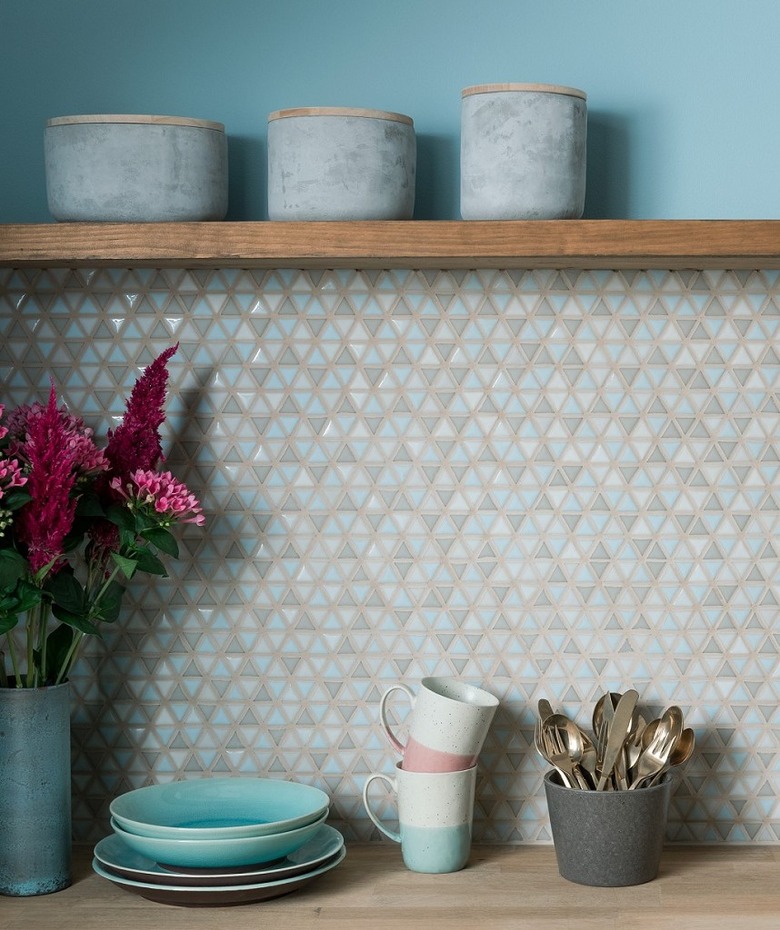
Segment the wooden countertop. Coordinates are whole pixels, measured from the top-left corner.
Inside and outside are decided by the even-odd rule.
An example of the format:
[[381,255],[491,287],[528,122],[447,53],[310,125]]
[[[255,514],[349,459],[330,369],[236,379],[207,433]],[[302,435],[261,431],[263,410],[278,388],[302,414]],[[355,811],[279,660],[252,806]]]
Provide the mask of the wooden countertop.
[[188,908],[153,903],[109,883],[90,871],[91,849],[76,850],[74,884],[60,893],[32,898],[0,897],[0,930],[200,930],[329,930],[460,930],[512,930],[719,930],[778,930],[780,926],[780,846],[672,846],[665,850],[658,879],[645,885],[623,888],[591,888],[570,883],[559,876],[552,846],[475,846],[468,867],[460,873],[436,876],[411,873],[403,867],[398,846],[380,843],[349,846],[346,860],[336,869],[289,896],[268,901],[229,907]]

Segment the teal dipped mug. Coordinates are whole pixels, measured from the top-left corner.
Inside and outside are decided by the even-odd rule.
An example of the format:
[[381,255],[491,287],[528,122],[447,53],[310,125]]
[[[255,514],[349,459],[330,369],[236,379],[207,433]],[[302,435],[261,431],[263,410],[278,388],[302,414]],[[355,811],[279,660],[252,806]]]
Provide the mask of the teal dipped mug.
[[[397,763],[394,778],[381,773],[371,773],[363,787],[363,800],[368,815],[380,831],[400,845],[404,863],[410,871],[439,874],[459,871],[467,864],[470,855],[477,766],[473,766],[465,770],[445,772],[419,772],[407,770]],[[399,828],[397,832],[386,827],[372,808],[369,793],[370,784],[378,780],[383,781],[394,792],[397,804]]]

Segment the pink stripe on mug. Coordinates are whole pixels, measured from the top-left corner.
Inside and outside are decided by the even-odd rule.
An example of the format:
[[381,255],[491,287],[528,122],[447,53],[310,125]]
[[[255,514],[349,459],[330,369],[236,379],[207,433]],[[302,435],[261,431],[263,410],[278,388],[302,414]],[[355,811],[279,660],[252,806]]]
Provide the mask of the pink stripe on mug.
[[413,737],[409,737],[403,755],[402,768],[419,772],[454,772],[463,770],[473,767],[477,761],[476,756],[467,756],[434,749],[427,747],[420,743]]
[[[384,732],[393,747],[403,755],[402,768],[407,771],[430,772],[456,771],[473,766],[476,762],[498,705],[498,699],[488,692],[457,679],[444,677],[429,677],[423,679],[417,694],[404,684],[393,685],[384,693],[380,702],[380,717]],[[409,721],[407,742],[403,743],[395,733],[388,719],[388,701],[395,692],[403,693],[412,703],[412,711]]]

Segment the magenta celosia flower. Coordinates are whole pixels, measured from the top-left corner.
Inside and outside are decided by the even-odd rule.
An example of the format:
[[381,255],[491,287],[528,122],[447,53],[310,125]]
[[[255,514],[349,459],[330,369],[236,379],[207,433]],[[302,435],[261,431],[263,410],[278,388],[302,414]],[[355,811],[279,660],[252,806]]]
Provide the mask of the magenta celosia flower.
[[[96,483],[96,491],[102,497],[107,497],[109,503],[118,501],[120,497],[113,486],[113,479],[118,478],[122,484],[126,483],[133,472],[139,469],[154,469],[163,458],[159,428],[165,420],[164,405],[168,379],[167,362],[178,349],[178,343],[163,352],[148,366],[137,380],[127,401],[122,423],[113,431],[109,431],[105,455],[109,463],[109,472]],[[104,553],[117,549],[119,539],[118,530],[114,525],[104,521],[95,523],[90,530],[90,536],[96,548]]]
[[[104,453],[96,447],[93,439],[94,431],[86,426],[81,418],[73,416],[64,405],[57,409],[55,404],[54,411],[59,420],[59,428],[64,450],[68,450],[73,462],[73,467],[77,478],[90,477],[108,469],[109,465]],[[31,405],[20,405],[8,418],[8,432],[11,438],[9,452],[20,459],[24,465],[27,461],[27,439],[32,424],[51,416],[50,406],[36,402]]]
[[111,488],[131,503],[131,508],[143,510],[147,514],[162,518],[160,524],[167,527],[174,522],[204,525],[205,519],[198,501],[182,482],[178,481],[170,472],[157,472],[150,470],[139,469],[130,475],[130,481],[124,483],[117,477],[111,480]]
[[167,362],[178,349],[178,343],[160,354],[144,371],[135,384],[127,403],[122,423],[115,430],[110,432],[105,454],[110,464],[111,477],[118,476],[125,480],[133,472],[139,469],[154,469],[163,457],[159,429],[165,419],[164,404],[168,379]]
[[[39,406],[33,415],[27,415],[25,422],[26,433],[24,440],[19,446],[27,475],[26,489],[32,499],[20,509],[15,526],[18,540],[26,549],[31,570],[35,572],[63,555],[63,543],[72,526],[77,501],[72,495],[77,475],[77,444],[72,444],[69,429],[56,405],[56,391],[52,386],[47,407]],[[53,575],[62,565],[56,561],[50,571]]]

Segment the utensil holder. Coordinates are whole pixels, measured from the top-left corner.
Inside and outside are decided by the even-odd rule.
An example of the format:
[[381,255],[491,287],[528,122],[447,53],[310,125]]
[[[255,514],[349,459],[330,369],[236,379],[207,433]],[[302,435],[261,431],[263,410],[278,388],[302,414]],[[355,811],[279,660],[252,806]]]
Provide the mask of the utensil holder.
[[640,884],[653,880],[657,876],[664,842],[673,778],[668,773],[657,786],[623,791],[591,791],[567,788],[563,785],[557,772],[551,770],[543,777],[558,867],[561,876],[572,882],[594,886],[624,886]]

